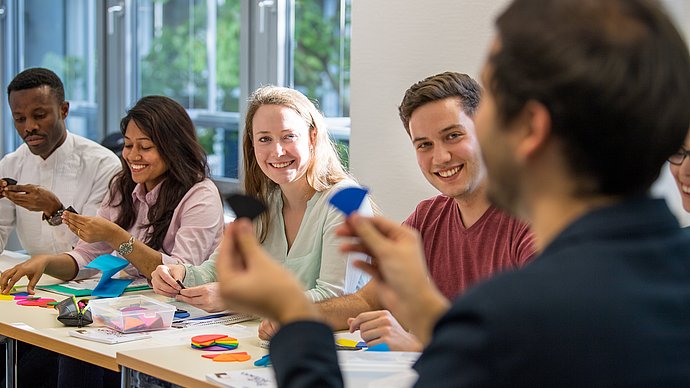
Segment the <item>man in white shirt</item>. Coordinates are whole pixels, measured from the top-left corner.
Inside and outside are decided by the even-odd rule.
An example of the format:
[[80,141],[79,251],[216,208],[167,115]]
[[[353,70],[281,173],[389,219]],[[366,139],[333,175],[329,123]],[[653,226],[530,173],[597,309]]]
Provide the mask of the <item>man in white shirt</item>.
[[[16,151],[8,154],[0,160],[0,251],[4,250],[11,231],[15,226],[21,246],[29,255],[54,254],[72,250],[78,239],[61,221],[62,210],[70,206],[80,214],[95,215],[108,189],[111,177],[121,169],[121,162],[113,152],[97,143],[67,131],[65,121],[69,111],[69,102],[65,101],[63,84],[58,76],[50,70],[42,68],[31,68],[19,73],[8,86],[8,98],[15,128],[24,142]],[[39,387],[57,380],[57,358],[48,351],[20,344],[19,377],[22,386]],[[30,372],[40,368],[46,372],[37,375]],[[4,178],[14,179],[17,184],[12,184]],[[3,368],[0,380],[5,380]]]
[[[107,190],[112,176],[121,169],[121,163],[113,152],[92,141],[68,132],[64,123],[69,111],[69,102],[65,101],[63,84],[57,75],[48,69],[32,68],[19,73],[8,86],[8,98],[15,128],[24,142],[18,149],[0,160],[0,197],[0,251],[4,249],[11,231],[15,226],[22,247],[31,255],[60,253],[71,250],[79,238],[61,224],[61,213],[69,205],[80,214],[95,215]],[[16,185],[10,184],[2,178],[10,178],[17,181]]]

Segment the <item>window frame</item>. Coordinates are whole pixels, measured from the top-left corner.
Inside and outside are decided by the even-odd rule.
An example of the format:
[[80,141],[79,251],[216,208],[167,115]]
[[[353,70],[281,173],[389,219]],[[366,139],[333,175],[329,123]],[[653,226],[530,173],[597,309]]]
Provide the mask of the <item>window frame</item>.
[[[240,99],[239,112],[223,112],[212,109],[187,109],[195,124],[206,127],[222,123],[225,127],[238,125],[238,179],[214,176],[213,180],[229,190],[239,190],[239,182],[242,178],[242,140],[247,97],[259,86],[268,84],[293,87],[293,42],[295,31],[295,0],[240,0]],[[126,111],[138,98],[139,83],[137,35],[137,9],[140,0],[86,0],[95,2],[88,5],[95,7],[95,48],[96,64],[89,63],[96,73],[96,106],[76,105],[72,109],[83,110],[97,109],[96,119],[99,141],[110,133],[119,131],[119,121]],[[3,37],[0,41],[0,82],[4,90],[11,80],[24,66],[24,51],[21,33],[24,29],[22,18],[25,0],[0,0],[0,31]],[[2,125],[6,129],[0,139],[0,151],[3,155],[16,149],[22,143],[14,130],[8,104],[4,102],[0,111]],[[333,139],[348,141],[350,134],[350,117],[326,117]],[[206,0],[208,4],[215,6],[217,0]],[[346,0],[339,0],[342,6]]]

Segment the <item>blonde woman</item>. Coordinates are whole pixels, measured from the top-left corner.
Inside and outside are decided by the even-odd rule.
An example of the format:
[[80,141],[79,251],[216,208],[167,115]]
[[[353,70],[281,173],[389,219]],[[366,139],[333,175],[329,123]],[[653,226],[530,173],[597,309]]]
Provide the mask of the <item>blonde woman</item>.
[[[368,281],[368,276],[350,266],[355,257],[341,252],[335,230],[345,220],[339,212],[328,204],[329,196],[340,188],[358,185],[345,170],[328,135],[323,117],[308,98],[296,90],[273,86],[265,86],[255,91],[249,100],[243,143],[244,161],[244,187],[246,194],[257,197],[267,204],[268,210],[256,222],[256,233],[263,247],[279,262],[297,276],[305,288],[307,296],[314,302],[354,292]],[[209,260],[198,266],[188,265],[160,265],[152,275],[152,283],[156,292],[210,311],[218,311],[224,308],[217,291],[214,253]],[[372,214],[372,204],[367,197],[359,212]],[[176,280],[181,280],[186,288],[182,290]]]

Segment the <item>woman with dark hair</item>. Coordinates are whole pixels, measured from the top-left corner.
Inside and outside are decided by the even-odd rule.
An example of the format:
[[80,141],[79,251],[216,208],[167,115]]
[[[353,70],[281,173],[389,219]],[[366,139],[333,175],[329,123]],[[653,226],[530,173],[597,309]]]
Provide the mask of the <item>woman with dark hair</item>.
[[[28,292],[33,293],[34,287],[44,272],[64,280],[86,277],[94,273],[84,266],[102,254],[114,253],[130,262],[124,271],[133,276],[150,278],[153,270],[160,264],[199,264],[210,256],[220,241],[223,227],[223,207],[219,192],[210,179],[205,154],[197,140],[194,125],[183,107],[172,99],[161,96],[150,96],[140,99],[121,121],[120,128],[125,141],[122,156],[123,169],[110,181],[110,188],[96,216],[85,216],[65,211],[62,220],[81,240],[71,252],[55,255],[36,256],[2,273],[0,284],[3,293],[8,293],[23,275],[29,278]],[[119,374],[66,356],[59,356],[58,386],[83,387],[120,386]],[[57,355],[41,349],[35,348],[20,361],[19,369],[40,359],[44,361]]]
[[96,216],[84,216],[66,211],[62,214],[64,222],[81,240],[71,252],[55,255],[38,255],[2,273],[0,284],[3,293],[7,293],[20,278],[26,275],[29,279],[28,291],[32,293],[37,282],[44,272],[61,279],[69,280],[94,274],[84,266],[100,255],[113,252],[132,263],[124,269],[129,275],[150,277],[153,270],[160,264],[199,264],[210,256],[220,241],[223,225],[223,209],[219,192],[208,176],[208,168],[204,152],[197,140],[194,125],[183,107],[172,99],[161,96],[150,96],[140,99],[121,121],[121,129],[125,142],[122,158],[123,170],[111,179],[109,192]]

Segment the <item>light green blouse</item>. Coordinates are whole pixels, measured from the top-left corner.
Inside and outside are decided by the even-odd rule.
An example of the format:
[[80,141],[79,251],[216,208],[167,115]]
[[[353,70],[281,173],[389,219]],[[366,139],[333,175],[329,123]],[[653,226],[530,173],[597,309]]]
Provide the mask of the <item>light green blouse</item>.
[[[279,188],[274,192],[268,205],[272,217],[266,239],[262,245],[270,255],[297,276],[307,290],[306,293],[314,302],[355,292],[369,280],[369,276],[352,266],[353,260],[364,260],[369,258],[360,254],[345,254],[339,251],[341,240],[334,234],[337,227],[345,221],[343,215],[328,203],[330,196],[341,188],[358,185],[350,180],[340,182],[324,192],[318,192],[308,201],[306,210],[298,232],[290,250],[288,252],[282,209],[283,204]],[[215,281],[215,260],[218,254],[218,248],[209,259],[198,266],[186,265],[186,274],[183,284],[188,287]],[[366,197],[360,208],[360,214],[373,215],[370,199]]]

